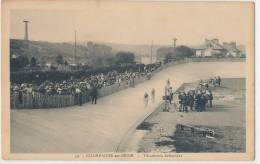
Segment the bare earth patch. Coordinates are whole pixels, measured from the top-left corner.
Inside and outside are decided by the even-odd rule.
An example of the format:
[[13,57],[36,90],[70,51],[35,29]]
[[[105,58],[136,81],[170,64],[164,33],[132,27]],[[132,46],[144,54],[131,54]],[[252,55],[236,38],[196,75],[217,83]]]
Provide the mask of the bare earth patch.
[[[181,113],[176,110],[176,105],[172,105],[170,112],[163,112],[164,104],[161,104],[156,111],[141,124],[139,125],[137,129],[142,130],[146,130],[147,132],[142,138],[138,145],[138,152],[245,152],[246,145],[245,112],[245,79],[241,78],[235,78],[231,79],[223,79],[222,86],[220,87],[211,88],[214,95],[213,108],[209,108],[204,112],[189,111],[188,113]],[[216,134],[214,137],[204,136],[198,133],[193,133],[189,130],[183,130],[175,127],[179,124],[183,124],[190,125],[195,127],[213,130]],[[180,87],[181,91],[196,86],[196,83],[187,83]],[[177,102],[176,95],[175,97],[176,104]]]

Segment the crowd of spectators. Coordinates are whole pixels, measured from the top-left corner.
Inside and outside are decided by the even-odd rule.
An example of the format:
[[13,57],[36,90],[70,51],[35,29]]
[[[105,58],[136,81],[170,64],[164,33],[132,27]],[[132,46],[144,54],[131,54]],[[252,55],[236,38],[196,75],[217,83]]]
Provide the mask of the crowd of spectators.
[[190,111],[192,111],[194,106],[197,112],[201,112],[206,110],[206,108],[207,104],[210,108],[212,107],[213,95],[213,94],[209,87],[210,85],[214,87],[222,85],[221,84],[221,80],[220,76],[212,78],[211,78],[208,80],[200,80],[199,84],[195,90],[189,90],[188,92],[184,92],[184,91],[178,93],[179,105],[179,111],[184,112],[188,112],[188,106],[190,109]]
[[151,75],[151,71],[155,71],[155,67],[151,69],[146,69],[142,72],[136,72],[128,71],[121,73],[120,73],[116,71],[111,71],[106,74],[101,73],[99,74],[89,76],[80,78],[78,79],[73,79],[73,78],[59,82],[52,82],[48,80],[47,80],[40,84],[22,83],[21,84],[11,83],[10,89],[11,93],[12,94],[16,93],[23,94],[30,93],[28,94],[40,93],[46,95],[73,95],[77,93],[78,92],[85,92],[94,88],[98,89],[109,86],[114,84],[118,84],[119,86],[123,83],[129,84],[131,82],[135,83],[134,82],[135,78],[146,77],[149,79]]

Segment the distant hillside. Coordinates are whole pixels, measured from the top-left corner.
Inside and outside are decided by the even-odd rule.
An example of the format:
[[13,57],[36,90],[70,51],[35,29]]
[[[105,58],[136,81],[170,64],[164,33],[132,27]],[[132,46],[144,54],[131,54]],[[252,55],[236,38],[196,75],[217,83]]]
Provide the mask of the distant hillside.
[[[38,62],[43,62],[54,63],[57,56],[60,55],[66,60],[70,63],[73,63],[74,59],[74,45],[70,43],[54,43],[39,41],[28,41],[28,45],[25,40],[11,39],[10,42],[10,55],[22,55],[26,56],[30,58],[32,57],[36,57]],[[89,64],[93,63],[93,60],[102,60],[102,58],[108,58],[113,56],[114,54],[111,47],[101,44],[97,44],[93,43],[86,46],[81,45],[77,45],[76,54],[76,60],[80,62],[81,63],[85,63]]]
[[[40,63],[55,63],[57,55],[63,56],[64,60],[66,60],[70,63],[74,63],[74,43],[56,43],[41,41],[28,41],[28,47],[26,41],[18,39],[10,39],[10,55],[17,55],[15,56],[23,55],[29,57],[27,58],[36,57],[39,64]],[[92,65],[99,63],[106,65],[106,61],[120,51],[126,51],[133,52],[136,57],[136,61],[141,61],[141,56],[150,56],[151,50],[151,45],[132,45],[128,44],[108,43],[84,42],[80,42],[77,44],[76,55],[76,60],[81,63]],[[161,47],[160,45],[153,45],[153,55],[156,56],[157,49]]]
[[[49,62],[53,60],[56,56],[61,55],[67,60],[72,62],[73,61],[74,51],[74,45],[67,43],[54,43],[39,41],[29,41],[28,44],[28,48],[26,42],[27,41],[21,40],[11,39],[10,42],[10,54],[13,55],[24,55],[28,57],[32,57],[33,56],[40,60],[44,60]],[[88,55],[87,51],[88,51],[86,47],[82,46],[78,46],[77,51],[78,56],[86,56]]]
[[[122,51],[127,51],[132,52],[136,54],[136,56],[143,56],[150,55],[151,51],[151,45],[141,45],[127,44],[113,43],[103,42],[105,43],[100,43],[98,44],[103,44],[108,46],[111,47],[112,47],[113,51],[117,51],[115,52]],[[153,45],[153,54],[156,54],[157,49],[158,49],[162,46],[160,45]],[[88,43],[86,42],[82,42],[81,45],[85,45]]]

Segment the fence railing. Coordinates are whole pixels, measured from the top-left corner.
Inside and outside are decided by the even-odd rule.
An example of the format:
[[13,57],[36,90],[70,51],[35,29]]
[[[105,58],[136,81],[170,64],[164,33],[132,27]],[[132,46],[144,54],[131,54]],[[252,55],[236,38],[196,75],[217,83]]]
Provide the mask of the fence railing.
[[[59,108],[82,104],[89,102],[91,100],[90,91],[85,91],[78,95],[45,95],[37,92],[31,93],[24,93],[19,95],[19,93],[15,93],[10,96],[10,103],[11,109],[27,109],[48,108]],[[110,86],[107,86],[98,90],[98,97],[101,97],[109,95],[119,91],[133,86],[146,80],[148,78],[141,76],[143,77],[138,77],[133,81],[123,81],[123,82],[119,84],[117,83]]]
[[40,93],[36,93],[30,94],[32,93],[28,93],[20,94],[16,93],[12,95],[11,96],[11,109],[26,108],[30,109],[31,108],[59,108],[68,106],[75,105],[75,96],[73,95],[45,95]]
[[246,61],[246,58],[214,58],[210,57],[206,58],[207,57],[201,58],[197,57],[195,58],[186,58],[184,59],[186,63],[187,62],[241,62]]
[[159,71],[168,67],[175,65],[187,63],[196,62],[245,62],[246,60],[246,58],[211,58],[213,57],[208,58],[202,57],[204,58],[200,57],[195,57],[193,58],[188,58],[173,60],[161,66],[160,69],[159,69],[155,71]]

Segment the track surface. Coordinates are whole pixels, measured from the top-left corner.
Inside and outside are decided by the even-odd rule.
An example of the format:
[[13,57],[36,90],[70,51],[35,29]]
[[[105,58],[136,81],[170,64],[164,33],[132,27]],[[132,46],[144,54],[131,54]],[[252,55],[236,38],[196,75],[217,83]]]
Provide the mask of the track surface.
[[[245,62],[202,62],[198,63],[194,63],[182,64],[170,67],[158,73],[150,80],[138,85],[134,88],[130,88],[99,99],[97,105],[93,105],[89,103],[79,107],[77,106],[59,109],[46,109],[24,110],[11,110],[11,153],[77,153],[100,152],[115,152],[119,144],[132,126],[144,119],[146,115],[152,112],[161,101],[161,98],[166,81],[169,77],[174,89],[178,87],[184,82],[190,82],[202,79],[207,79],[210,77],[218,75],[229,78],[234,77],[246,77],[246,73]],[[156,100],[154,104],[149,103],[147,108],[144,107],[143,96],[145,91],[149,93],[153,87],[156,91]]]

